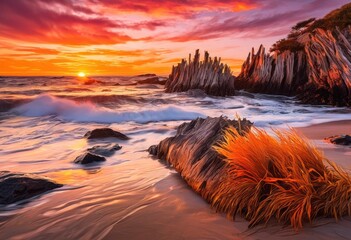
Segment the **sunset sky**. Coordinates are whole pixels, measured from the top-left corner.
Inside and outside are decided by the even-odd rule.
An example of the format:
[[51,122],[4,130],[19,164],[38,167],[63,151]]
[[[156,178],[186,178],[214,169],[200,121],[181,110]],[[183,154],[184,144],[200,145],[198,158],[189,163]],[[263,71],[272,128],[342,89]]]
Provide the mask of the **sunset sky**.
[[157,0],[128,1],[124,0],[0,0],[0,75],[75,75],[79,72],[85,72],[89,75],[129,75],[147,73],[169,74],[171,66],[197,49],[210,51],[211,56],[219,56],[230,65],[234,73],[238,73],[244,59],[252,47],[258,48],[261,43],[268,47],[277,40],[284,37],[295,23],[313,17],[322,17],[330,11],[350,1],[342,0],[253,0],[246,1],[226,0]]

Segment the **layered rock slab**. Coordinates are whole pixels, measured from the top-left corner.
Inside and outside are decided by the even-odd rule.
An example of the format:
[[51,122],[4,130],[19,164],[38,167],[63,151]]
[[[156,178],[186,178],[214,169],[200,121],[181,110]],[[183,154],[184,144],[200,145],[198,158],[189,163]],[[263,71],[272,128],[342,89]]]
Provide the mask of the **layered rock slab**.
[[244,118],[240,122],[223,117],[213,118],[208,117],[207,119],[199,118],[190,122],[181,124],[178,128],[175,136],[167,138],[162,141],[157,145],[149,147],[149,153],[166,162],[175,168],[187,183],[197,192],[217,209],[221,208],[232,201],[231,189],[226,188],[223,192],[223,187],[227,185],[229,180],[228,169],[228,164],[213,148],[219,141],[223,140],[224,130],[230,126],[234,127],[243,134],[250,129],[252,123]]

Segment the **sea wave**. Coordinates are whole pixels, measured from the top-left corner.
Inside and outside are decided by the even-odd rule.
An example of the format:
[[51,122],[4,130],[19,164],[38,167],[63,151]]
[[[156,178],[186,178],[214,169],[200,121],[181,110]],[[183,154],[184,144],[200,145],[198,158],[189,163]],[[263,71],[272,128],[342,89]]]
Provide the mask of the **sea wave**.
[[22,116],[35,117],[53,115],[64,121],[83,122],[110,123],[132,122],[141,123],[163,121],[190,120],[199,117],[204,117],[201,113],[193,111],[188,111],[181,108],[170,105],[160,108],[156,110],[150,109],[131,111],[116,111],[102,107],[97,106],[92,103],[86,102],[83,103],[57,97],[46,94],[37,97],[30,102],[17,107],[11,110],[14,113]]
[[[79,96],[71,95],[73,96],[59,95],[55,94],[56,97],[62,99],[68,99],[75,102],[88,102],[109,107],[112,106],[116,107],[120,105],[129,104],[169,104],[173,102],[168,99],[164,99],[160,98],[147,96],[147,97],[138,96],[120,95],[83,95]],[[0,99],[0,112],[5,112],[10,110],[23,104],[31,101],[36,99],[36,97],[25,97],[21,98],[12,99],[6,98]],[[17,93],[19,92],[10,92],[6,94],[24,94],[23,92]],[[46,95],[53,96],[47,93],[42,93],[38,96],[44,96]],[[63,92],[68,92],[65,90],[60,90]]]
[[13,108],[19,105],[24,103],[25,101],[25,99],[0,99],[0,112],[4,112],[8,111]]

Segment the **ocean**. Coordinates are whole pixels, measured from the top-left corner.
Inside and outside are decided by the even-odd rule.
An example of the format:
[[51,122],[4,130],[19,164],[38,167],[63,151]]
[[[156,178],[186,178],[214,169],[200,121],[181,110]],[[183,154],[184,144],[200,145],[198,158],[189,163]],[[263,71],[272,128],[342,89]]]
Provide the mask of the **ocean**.
[[[205,239],[231,239],[239,238],[248,233],[240,231],[248,225],[245,220],[239,219],[234,223],[226,219],[224,215],[215,212],[202,198],[192,191],[172,168],[150,156],[147,151],[150,146],[174,134],[176,127],[185,121],[208,116],[215,117],[223,115],[232,118],[240,117],[250,119],[256,126],[267,130],[308,126],[314,124],[333,121],[351,119],[351,109],[300,104],[292,97],[278,96],[240,92],[231,97],[210,97],[196,90],[183,93],[164,93],[163,85],[145,84],[131,84],[146,77],[104,76],[87,82],[78,77],[0,77],[0,170],[41,174],[63,184],[64,187],[28,201],[0,207],[0,239]],[[86,167],[72,163],[74,159],[90,147],[112,142],[120,144],[123,148],[100,164]],[[83,137],[86,132],[100,127],[109,127],[128,135],[131,139],[127,141],[106,139],[102,140],[88,140]],[[267,233],[267,237],[272,237],[271,233]]]

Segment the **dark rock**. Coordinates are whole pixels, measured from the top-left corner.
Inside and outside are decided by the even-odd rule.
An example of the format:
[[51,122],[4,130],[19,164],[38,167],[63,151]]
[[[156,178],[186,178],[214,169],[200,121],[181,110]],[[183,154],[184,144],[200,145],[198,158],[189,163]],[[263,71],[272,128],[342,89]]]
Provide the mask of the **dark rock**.
[[86,149],[90,152],[90,153],[100,155],[106,157],[112,156],[115,152],[116,151],[120,150],[123,147],[118,144],[108,144],[106,145],[100,145],[94,146],[91,148]]
[[158,76],[156,74],[152,74],[148,73],[149,74],[144,74],[136,75],[136,77],[153,77]]
[[157,145],[153,145],[148,148],[148,152],[152,155],[156,156],[158,153],[158,146]]
[[172,71],[165,85],[166,92],[183,92],[192,89],[202,89],[206,94],[216,96],[229,96],[234,95],[234,77],[229,67],[221,63],[221,59],[216,57],[213,59],[209,57],[209,53],[205,52],[204,60],[200,62],[200,56],[199,51],[197,49],[193,60],[191,59],[191,55],[189,55],[189,60],[183,59],[177,66],[173,66]]
[[199,89],[190,89],[192,90],[188,90],[186,93],[188,96],[196,98],[204,98],[208,96],[203,90]]
[[90,164],[90,163],[106,161],[106,158],[102,156],[97,155],[87,152],[77,157],[74,161],[74,163],[81,164]]
[[331,143],[339,145],[343,145],[348,146],[346,145],[351,145],[351,136],[349,135],[336,135],[338,136],[334,136],[326,138],[325,140]]
[[159,77],[152,77],[150,78],[149,78],[142,80],[137,81],[137,84],[157,84],[164,85],[166,82],[166,80],[160,80]]
[[159,86],[159,84],[141,84],[143,85],[139,85],[135,88],[142,89],[159,89],[163,87]]
[[33,197],[56,188],[62,187],[63,185],[54,182],[48,179],[32,174],[12,173],[8,171],[0,171],[0,204],[9,204],[13,203]]
[[126,140],[130,139],[129,137],[117,131],[115,131],[109,128],[98,128],[100,129],[95,129],[86,133],[84,136],[85,137],[89,139],[109,138],[117,138],[122,140]]

